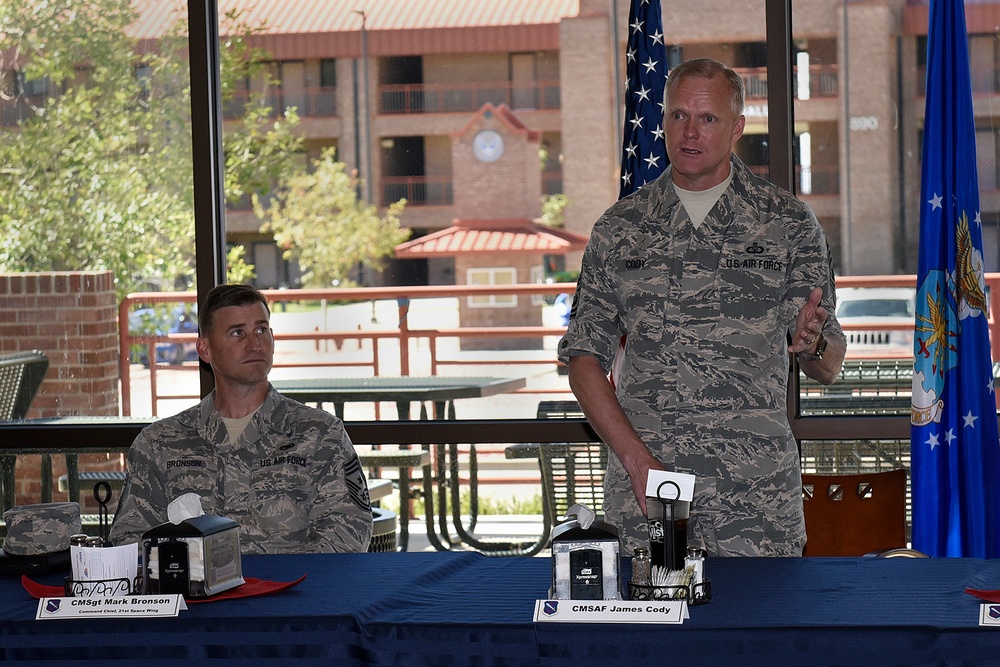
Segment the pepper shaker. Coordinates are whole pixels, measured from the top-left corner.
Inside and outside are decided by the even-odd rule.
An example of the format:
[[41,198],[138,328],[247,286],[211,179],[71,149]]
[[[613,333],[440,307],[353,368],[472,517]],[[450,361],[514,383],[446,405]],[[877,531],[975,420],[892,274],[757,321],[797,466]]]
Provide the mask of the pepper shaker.
[[651,563],[650,554],[648,548],[635,548],[632,563],[632,583],[641,586],[651,586]]

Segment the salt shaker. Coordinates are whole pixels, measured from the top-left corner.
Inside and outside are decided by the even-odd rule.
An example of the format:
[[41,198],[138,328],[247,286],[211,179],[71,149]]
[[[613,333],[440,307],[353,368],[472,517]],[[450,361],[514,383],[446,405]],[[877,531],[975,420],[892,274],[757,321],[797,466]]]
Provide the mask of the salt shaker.
[[650,554],[648,548],[635,548],[632,563],[632,583],[639,586],[651,586],[651,563]]
[[704,566],[705,560],[704,549],[697,547],[688,547],[685,562],[685,568],[691,568],[693,575],[691,581],[692,586],[697,585],[702,583],[704,579]]

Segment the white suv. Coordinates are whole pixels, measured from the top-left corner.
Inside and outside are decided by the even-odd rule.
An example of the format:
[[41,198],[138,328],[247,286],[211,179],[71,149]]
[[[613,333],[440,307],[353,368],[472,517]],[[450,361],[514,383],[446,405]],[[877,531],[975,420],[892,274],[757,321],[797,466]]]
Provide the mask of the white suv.
[[[890,358],[913,356],[913,346],[915,303],[915,290],[911,288],[891,287],[874,287],[870,288],[838,288],[836,315],[842,325],[866,325],[863,329],[849,329],[845,326],[845,334],[847,338],[847,355],[882,356]],[[906,325],[906,329],[884,328],[886,324]]]

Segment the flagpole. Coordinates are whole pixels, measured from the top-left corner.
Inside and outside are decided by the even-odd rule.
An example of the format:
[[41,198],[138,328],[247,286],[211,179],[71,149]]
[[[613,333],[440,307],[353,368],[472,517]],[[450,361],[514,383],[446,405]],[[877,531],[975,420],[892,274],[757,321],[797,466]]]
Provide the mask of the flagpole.
[[609,0],[611,25],[611,36],[613,59],[613,72],[612,76],[614,92],[616,124],[615,135],[615,146],[622,146],[623,104],[622,95],[623,89],[621,77],[621,62],[619,44],[618,0]]

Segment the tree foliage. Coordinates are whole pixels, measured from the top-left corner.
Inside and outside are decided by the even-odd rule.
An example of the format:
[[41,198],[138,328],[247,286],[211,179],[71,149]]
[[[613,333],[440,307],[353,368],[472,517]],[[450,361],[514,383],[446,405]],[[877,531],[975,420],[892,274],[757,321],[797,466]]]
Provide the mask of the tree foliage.
[[568,198],[564,193],[542,196],[542,208],[541,223],[546,226],[559,228],[564,226],[565,222],[565,209],[568,204]]
[[[0,0],[0,103],[7,123],[0,132],[0,271],[110,270],[114,273],[119,296],[136,289],[178,288],[192,283],[194,260],[192,161],[190,129],[190,97],[185,26],[180,13],[171,33],[148,51],[127,32],[137,18],[131,0]],[[293,132],[299,120],[293,110],[277,117],[256,95],[244,107],[243,122],[227,128],[225,137],[227,197],[233,202],[250,193],[264,192],[295,165],[302,140]],[[222,56],[225,99],[231,98],[239,83],[255,76],[266,83],[260,71],[266,55],[249,47],[246,38],[256,30],[242,23],[237,13],[225,18]],[[247,264],[238,262],[245,277]]]
[[[170,256],[149,257],[160,228],[157,221],[174,219],[169,195],[159,188],[165,148],[150,140],[156,132],[154,118],[141,104],[142,88],[133,71],[137,58],[123,35],[135,16],[128,0],[106,0],[100,3],[78,3],[68,0],[45,2],[3,2],[0,11],[0,51],[10,56],[4,67],[4,105],[23,114],[15,127],[7,130],[0,146],[0,164],[7,166],[4,186],[0,188],[0,269],[12,271],[111,269],[120,283],[131,281],[127,268],[145,260],[165,266],[176,259]],[[40,94],[28,95],[32,83]]]
[[357,192],[358,178],[346,171],[344,163],[336,161],[334,151],[328,148],[313,164],[311,173],[299,173],[284,177],[267,206],[255,198],[255,209],[259,217],[266,220],[263,230],[272,232],[286,259],[296,258],[303,270],[303,283],[313,287],[345,286],[352,283],[359,263],[377,270],[381,268],[384,258],[393,254],[395,246],[408,239],[411,231],[401,228],[399,218],[407,201],[401,200],[389,206],[385,215],[380,217],[377,207],[359,200]]

